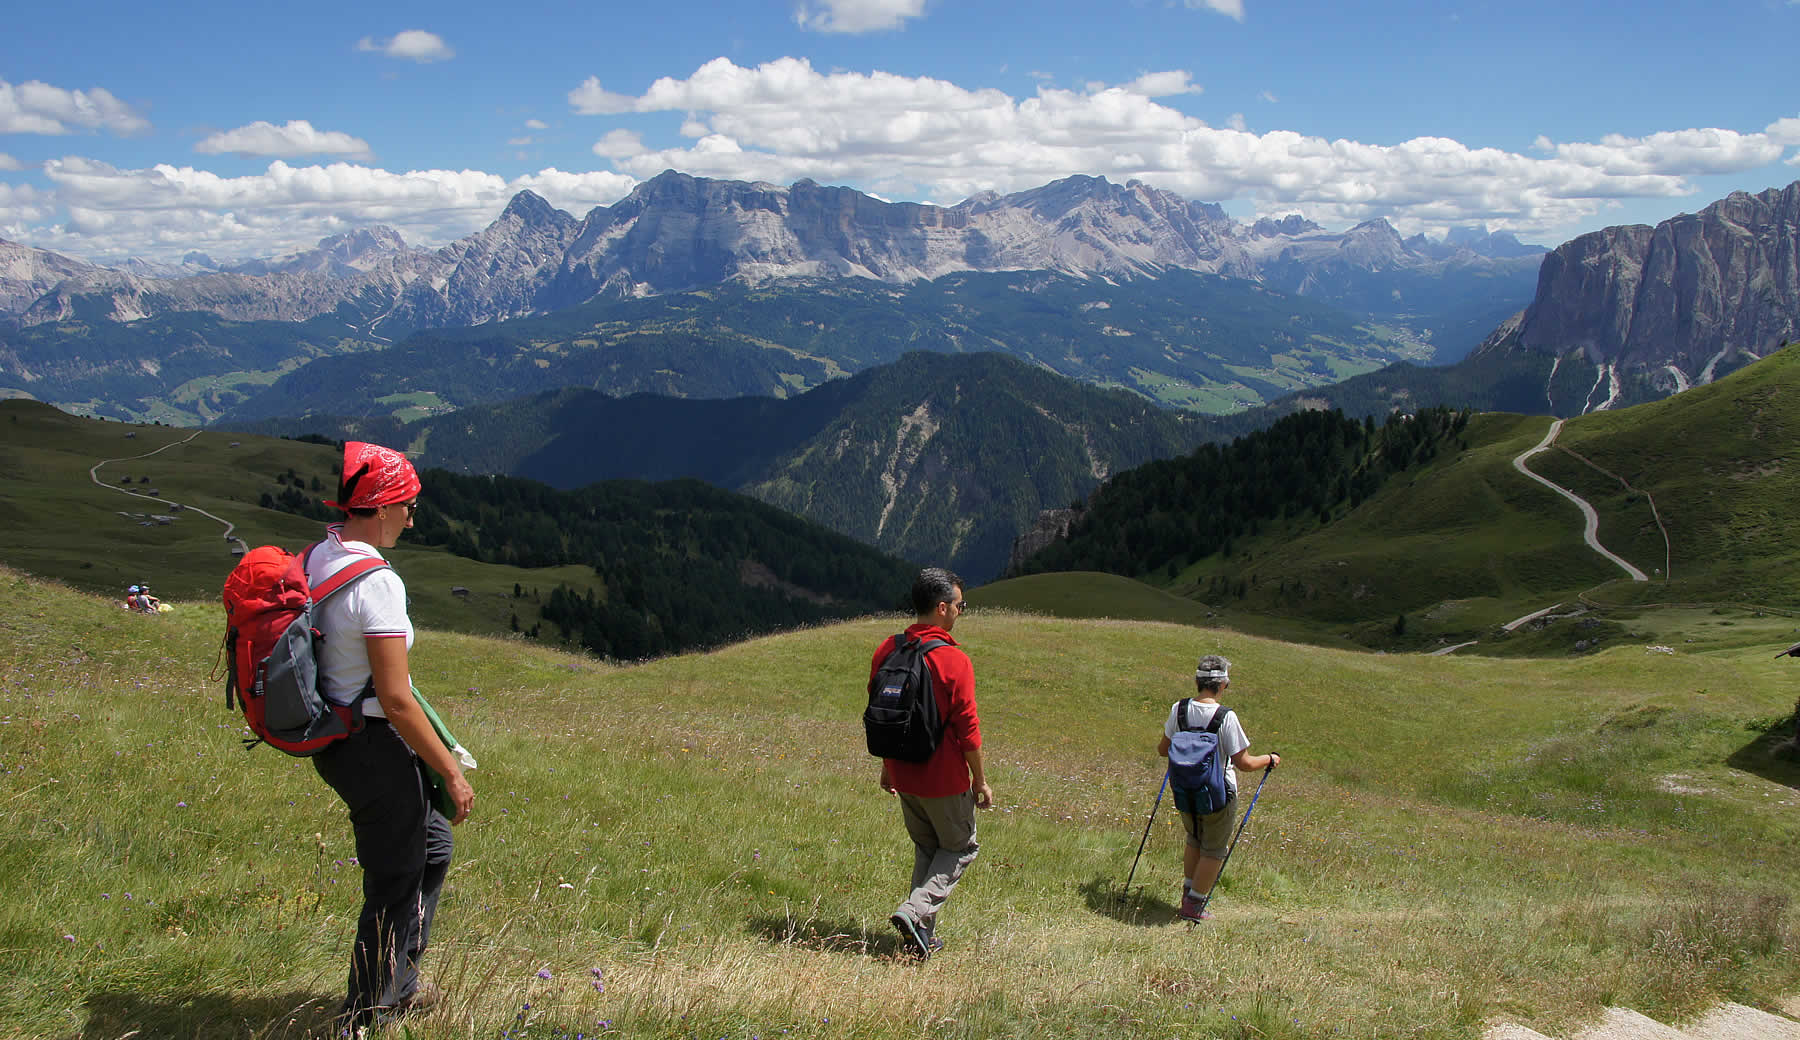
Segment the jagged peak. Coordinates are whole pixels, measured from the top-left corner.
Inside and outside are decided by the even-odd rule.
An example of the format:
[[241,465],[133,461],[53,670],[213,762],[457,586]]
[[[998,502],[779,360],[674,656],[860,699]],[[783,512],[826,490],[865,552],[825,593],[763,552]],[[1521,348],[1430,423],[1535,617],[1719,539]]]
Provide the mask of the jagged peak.
[[1385,238],[1390,237],[1398,241],[1400,237],[1396,229],[1383,217],[1379,217],[1357,224],[1345,233],[1350,236],[1371,235],[1377,235]]
[[1262,217],[1252,225],[1251,232],[1254,237],[1263,238],[1284,236],[1294,236],[1324,230],[1323,226],[1305,218],[1302,214],[1294,213],[1281,218]]
[[375,225],[321,238],[317,243],[316,249],[327,251],[338,249],[360,253],[376,250],[402,250],[407,247],[403,236],[395,229],[386,225]]
[[558,223],[574,223],[574,218],[551,205],[546,199],[527,188],[514,195],[501,215],[501,219],[512,218],[527,224]]

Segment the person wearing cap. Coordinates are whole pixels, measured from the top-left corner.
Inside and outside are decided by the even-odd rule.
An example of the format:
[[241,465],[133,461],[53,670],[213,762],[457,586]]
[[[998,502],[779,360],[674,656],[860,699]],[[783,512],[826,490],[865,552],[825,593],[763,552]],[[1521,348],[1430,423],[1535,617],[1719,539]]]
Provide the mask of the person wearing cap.
[[[315,624],[326,636],[318,652],[320,691],[334,703],[361,707],[364,727],[311,758],[318,773],[348,806],[363,877],[364,903],[360,914],[341,1019],[352,1030],[436,1003],[437,987],[420,981],[419,968],[453,850],[450,826],[467,818],[475,798],[458,759],[442,739],[412,687],[407,656],[414,638],[403,581],[391,567],[371,571],[319,606]],[[308,552],[305,564],[308,583],[316,585],[355,560],[382,556],[414,522],[422,486],[411,463],[398,451],[354,440],[345,445],[338,499],[324,503],[345,512],[344,521],[327,526],[325,538]],[[430,771],[440,776],[448,802],[444,812],[434,806]]]
[[1185,706],[1187,729],[1206,729],[1219,711],[1228,712],[1217,732],[1220,751],[1226,756],[1225,775],[1229,797],[1224,808],[1209,814],[1178,812],[1186,837],[1183,856],[1184,882],[1178,916],[1188,920],[1209,920],[1212,916],[1202,903],[1221,873],[1237,811],[1237,769],[1257,771],[1280,762],[1279,754],[1253,755],[1248,752],[1249,741],[1235,710],[1221,706],[1218,697],[1229,685],[1230,662],[1220,655],[1210,654],[1199,659],[1195,674],[1196,694],[1190,699],[1177,700],[1171,707],[1157,753],[1166,758],[1175,735],[1182,730],[1182,712]]

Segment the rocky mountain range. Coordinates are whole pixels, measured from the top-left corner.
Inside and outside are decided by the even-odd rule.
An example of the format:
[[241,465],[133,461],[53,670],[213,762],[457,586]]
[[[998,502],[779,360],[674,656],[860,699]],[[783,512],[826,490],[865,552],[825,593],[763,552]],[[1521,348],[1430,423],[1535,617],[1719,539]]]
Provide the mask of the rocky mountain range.
[[1553,358],[1541,398],[1558,414],[1577,414],[1661,398],[1714,380],[1800,338],[1800,182],[1754,194],[1736,192],[1692,214],[1684,214],[1655,225],[1616,226],[1578,237],[1556,249],[1542,261],[1535,298],[1526,310],[1498,328],[1476,353],[1481,357],[1518,353]]
[[1043,270],[1113,278],[1148,277],[1173,268],[1219,274],[1384,314],[1426,311],[1443,296],[1445,278],[1489,288],[1495,279],[1528,277],[1542,252],[1506,235],[1464,228],[1444,241],[1402,237],[1381,219],[1335,234],[1296,216],[1242,224],[1219,208],[1136,182],[1120,186],[1098,177],[1076,176],[1006,196],[983,192],[952,207],[887,202],[852,189],[800,181],[790,186],[699,178],[668,171],[637,186],[625,199],[576,219],[531,192],[520,192],[488,228],[437,250],[413,249],[388,227],[329,237],[300,255],[221,266],[195,253],[173,268],[139,264],[120,270],[85,265],[52,253],[0,241],[0,316],[25,326],[72,319],[125,321],[178,311],[205,311],[233,320],[303,321],[332,314],[362,338],[391,341],[419,328],[465,326],[566,309],[598,296],[637,297],[701,288],[733,279],[756,283],[792,277],[860,277],[902,284],[958,272]]

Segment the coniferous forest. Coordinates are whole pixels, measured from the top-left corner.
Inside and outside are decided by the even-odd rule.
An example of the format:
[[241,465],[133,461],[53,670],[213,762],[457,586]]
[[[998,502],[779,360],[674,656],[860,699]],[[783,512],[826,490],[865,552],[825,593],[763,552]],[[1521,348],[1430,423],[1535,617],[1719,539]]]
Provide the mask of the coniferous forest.
[[[762,503],[691,479],[654,483],[617,479],[566,492],[523,478],[460,475],[432,468],[421,474],[424,491],[409,542],[445,548],[471,560],[529,568],[577,564],[593,567],[605,593],[559,585],[539,595],[536,638],[571,643],[608,658],[635,660],[714,646],[765,632],[901,608],[915,569],[908,563]],[[318,504],[320,492],[290,472],[280,493],[264,496],[263,506],[328,520],[339,515]]]
[[1284,519],[1311,517],[1324,524],[1342,506],[1357,507],[1393,475],[1433,459],[1464,432],[1470,413],[1438,407],[1414,413],[1395,413],[1379,428],[1372,418],[1354,419],[1337,410],[1299,412],[1227,444],[1204,444],[1186,457],[1154,461],[1121,473],[1097,490],[1066,537],[1046,547],[1020,565],[1021,574],[1094,569],[1133,577],[1174,570],[1217,553],[1230,554],[1234,542]]

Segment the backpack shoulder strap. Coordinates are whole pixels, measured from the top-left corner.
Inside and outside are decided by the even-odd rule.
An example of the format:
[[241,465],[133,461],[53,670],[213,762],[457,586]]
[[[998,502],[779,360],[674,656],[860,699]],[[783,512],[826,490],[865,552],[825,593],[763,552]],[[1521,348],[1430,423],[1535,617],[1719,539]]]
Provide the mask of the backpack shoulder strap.
[[312,599],[315,604],[320,603],[332,595],[368,573],[390,567],[388,561],[375,557],[368,557],[345,566],[319,584],[312,587]]
[[1192,729],[1189,723],[1189,713],[1191,706],[1192,698],[1183,698],[1176,713],[1177,722],[1180,731],[1185,732]]
[[1231,711],[1228,707],[1220,706],[1215,712],[1206,729],[1206,732],[1216,735],[1222,726],[1224,721]]

